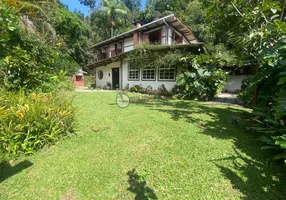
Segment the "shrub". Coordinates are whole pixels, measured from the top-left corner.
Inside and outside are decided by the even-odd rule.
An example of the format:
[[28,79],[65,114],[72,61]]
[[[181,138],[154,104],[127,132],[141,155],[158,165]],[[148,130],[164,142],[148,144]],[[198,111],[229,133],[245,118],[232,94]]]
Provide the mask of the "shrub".
[[242,90],[239,96],[250,105],[254,105],[253,109],[252,122],[247,128],[253,132],[259,133],[262,137],[262,141],[266,142],[269,146],[263,149],[277,149],[279,154],[275,156],[275,159],[282,159],[286,162],[285,144],[286,136],[285,138],[286,132],[285,126],[286,118],[286,40],[280,40],[272,48],[265,50],[261,56],[261,64],[258,68],[258,71],[253,78],[246,80],[242,86]]
[[145,90],[144,89],[142,86],[143,85],[133,85],[129,90],[130,92],[143,93],[144,93]]
[[249,88],[250,85],[253,80],[253,77],[249,77],[251,78],[244,79],[242,82],[241,89],[239,93],[238,94],[239,98],[248,106],[251,106],[253,98],[254,88]]
[[164,84],[161,84],[158,88],[157,93],[160,95],[167,96],[171,96],[171,94],[166,88]]
[[95,89],[96,87],[96,80],[95,82],[96,78],[94,75],[87,75],[89,76],[84,76],[84,83],[85,87],[90,87],[88,88]]
[[64,137],[74,133],[74,113],[75,109],[72,105],[72,99],[68,93],[59,91],[50,93],[35,93],[27,94],[22,90],[18,92],[9,92],[2,90],[0,94],[0,155],[1,152],[10,157],[14,157],[20,154],[31,154],[36,150],[44,147],[44,146],[52,144]]
[[213,98],[223,87],[223,85],[226,80],[226,76],[225,72],[221,69],[213,68],[208,68],[201,66],[203,67],[197,68],[192,68],[191,70],[184,73],[180,75],[177,79],[177,85],[173,90],[173,92],[177,93],[182,98],[196,98],[202,100],[209,100]]

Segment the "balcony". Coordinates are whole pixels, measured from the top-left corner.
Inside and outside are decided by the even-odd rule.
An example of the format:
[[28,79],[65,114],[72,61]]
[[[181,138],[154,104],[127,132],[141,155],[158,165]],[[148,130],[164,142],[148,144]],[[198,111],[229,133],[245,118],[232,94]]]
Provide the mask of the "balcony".
[[122,49],[122,44],[121,42],[119,43],[112,44],[101,48],[97,51],[97,62],[105,60],[111,58],[116,57],[118,55],[122,54],[123,50]]

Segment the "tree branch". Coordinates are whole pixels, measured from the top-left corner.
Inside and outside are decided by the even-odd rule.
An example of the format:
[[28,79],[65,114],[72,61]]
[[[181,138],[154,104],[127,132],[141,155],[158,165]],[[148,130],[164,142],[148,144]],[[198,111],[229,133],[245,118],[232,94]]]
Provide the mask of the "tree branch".
[[[243,17],[243,15],[238,9],[232,1],[231,3],[235,9],[239,14],[240,15]],[[285,1],[286,1],[286,0],[285,0]]]

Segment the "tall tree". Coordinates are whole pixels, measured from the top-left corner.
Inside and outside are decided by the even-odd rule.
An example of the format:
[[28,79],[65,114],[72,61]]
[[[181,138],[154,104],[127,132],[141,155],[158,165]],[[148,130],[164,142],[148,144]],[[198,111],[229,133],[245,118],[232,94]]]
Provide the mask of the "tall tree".
[[121,0],[131,12],[138,11],[140,10],[141,5],[140,0]]
[[104,14],[108,17],[110,24],[110,36],[113,37],[114,35],[114,30],[117,24],[121,22],[124,18],[128,16],[128,13],[126,8],[125,5],[120,2],[116,0],[102,0],[102,10]]
[[131,15],[132,20],[136,20],[134,19],[138,18],[139,13],[141,5],[140,0],[121,0],[126,6],[130,11],[132,16]]

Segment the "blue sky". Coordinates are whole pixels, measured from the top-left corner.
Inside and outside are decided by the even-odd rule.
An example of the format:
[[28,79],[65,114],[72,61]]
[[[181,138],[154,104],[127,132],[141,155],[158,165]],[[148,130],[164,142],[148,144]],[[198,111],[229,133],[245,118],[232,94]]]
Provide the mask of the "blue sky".
[[[60,0],[65,4],[66,4],[71,11],[74,11],[75,9],[79,10],[85,14],[86,16],[88,13],[89,8],[81,4],[80,4],[79,0]],[[142,9],[143,8],[144,8],[146,4],[146,0],[141,0]],[[96,0],[97,3],[101,2],[99,1],[101,0]]]

